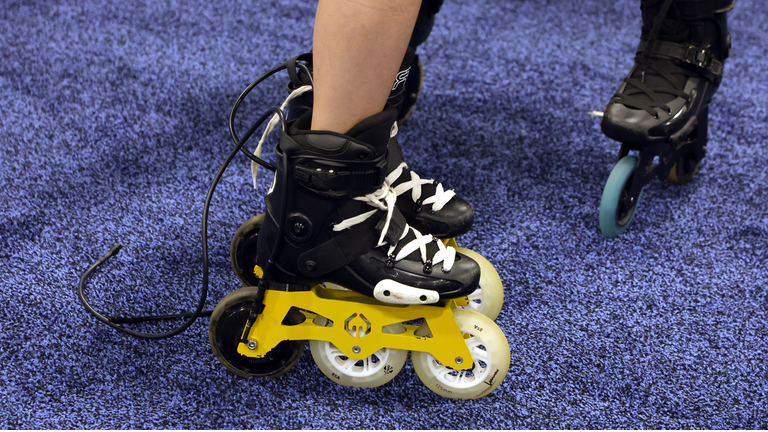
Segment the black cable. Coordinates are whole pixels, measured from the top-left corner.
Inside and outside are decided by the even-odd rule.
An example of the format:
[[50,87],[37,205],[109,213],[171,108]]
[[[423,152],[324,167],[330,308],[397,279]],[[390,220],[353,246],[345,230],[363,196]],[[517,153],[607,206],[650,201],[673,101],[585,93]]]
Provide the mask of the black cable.
[[[278,72],[286,69],[287,65],[283,64],[273,68],[263,74],[247,86],[238,97],[234,104],[230,113],[228,125],[231,137],[233,141],[236,145],[240,145],[241,141],[237,135],[235,128],[235,120],[237,111],[247,95],[258,85],[266,79]],[[244,149],[247,156],[252,160],[258,163],[262,166],[274,172],[276,167],[260,159],[251,153]],[[247,141],[248,137],[244,139]]]
[[[280,118],[283,129],[286,121],[280,108],[272,108],[261,116],[246,133],[243,140],[238,142],[236,146],[219,169],[209,189],[205,200],[202,223],[203,285],[198,306],[194,312],[175,315],[162,315],[150,317],[113,317],[115,322],[97,312],[90,304],[85,295],[85,284],[93,272],[101,265],[119,252],[122,246],[118,244],[113,245],[109,252],[100,258],[85,271],[81,277],[78,289],[78,295],[86,311],[100,321],[122,332],[144,339],[162,339],[174,336],[186,330],[197,318],[203,314],[203,309],[207,296],[209,280],[209,269],[207,236],[208,214],[214,192],[224,172],[234,158],[253,134],[271,115],[277,114]],[[157,334],[145,333],[126,328],[121,323],[136,322],[141,319],[145,320],[154,320],[167,319],[167,317],[188,317],[182,325],[168,332]],[[255,156],[251,155],[265,167],[269,164]]]
[[[290,63],[305,72],[312,82],[312,73],[306,65],[298,62],[296,60],[307,60],[306,54],[295,58],[284,64],[275,67],[264,73],[245,88],[238,97],[235,102],[230,113],[228,125],[232,140],[237,145],[242,143],[235,130],[235,118],[240,106],[248,94],[263,81],[278,72],[288,69]],[[268,163],[257,157],[243,147],[241,150],[248,158],[262,166],[274,172],[276,169],[274,165]],[[242,141],[247,141],[247,137]]]
[[[278,215],[276,240],[266,264],[262,267],[263,273],[258,283],[253,305],[250,312],[240,341],[246,344],[248,335],[258,316],[263,310],[263,301],[265,293],[269,286],[269,277],[277,257],[283,238],[285,226],[288,195],[287,188],[283,187],[280,198],[280,210]],[[283,185],[287,184],[287,176],[288,170],[287,157],[279,157],[282,164],[281,181]],[[283,125],[285,124],[285,120],[281,111],[280,113],[281,119]]]

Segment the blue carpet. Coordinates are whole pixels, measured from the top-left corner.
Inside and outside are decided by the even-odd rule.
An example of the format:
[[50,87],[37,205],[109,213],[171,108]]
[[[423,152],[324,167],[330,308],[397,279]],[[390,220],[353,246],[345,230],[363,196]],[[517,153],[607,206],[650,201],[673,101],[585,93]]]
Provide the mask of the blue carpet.
[[[474,204],[478,216],[473,230],[459,241],[493,261],[505,283],[506,301],[498,321],[513,349],[511,370],[499,390],[478,401],[451,401],[432,394],[419,381],[409,364],[391,384],[375,389],[340,388],[321,375],[308,352],[291,372],[275,380],[248,380],[231,375],[215,359],[207,342],[207,319],[201,319],[179,337],[157,342],[139,341],[101,325],[84,312],[74,292],[80,274],[117,239],[125,246],[121,254],[95,275],[89,289],[95,306],[104,312],[147,313],[193,309],[202,283],[199,229],[205,192],[219,164],[232,148],[226,122],[231,104],[244,86],[263,71],[310,47],[315,4],[296,0],[245,2],[86,0],[78,2],[4,0],[0,9],[0,359],[0,428],[452,428],[768,428],[768,147],[768,82],[768,14],[761,0],[740,0],[731,16],[734,47],[724,82],[712,105],[709,154],[696,181],[683,187],[657,181],[645,188],[642,206],[629,233],[615,240],[604,239],[596,223],[601,192],[619,147],[601,134],[597,116],[630,67],[639,32],[638,0],[507,0],[449,1],[438,16],[434,32],[420,52],[427,70],[422,100],[399,135],[408,161],[423,177],[440,179]],[[261,197],[251,190],[247,159],[240,156],[225,176],[213,205],[210,234],[212,274],[209,307],[239,285],[229,266],[228,243],[239,224],[262,209]],[[284,98],[284,80],[275,79],[258,90],[258,96],[244,106],[242,118],[251,120]],[[146,325],[144,331],[170,328]]]

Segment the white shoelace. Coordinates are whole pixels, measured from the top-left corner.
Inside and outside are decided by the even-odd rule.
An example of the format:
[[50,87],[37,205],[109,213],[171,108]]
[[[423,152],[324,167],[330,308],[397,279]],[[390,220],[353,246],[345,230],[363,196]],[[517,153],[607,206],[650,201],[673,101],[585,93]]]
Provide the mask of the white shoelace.
[[[263,133],[262,136],[253,152],[256,157],[261,157],[263,145],[269,136],[280,121],[279,114],[273,115]],[[305,85],[291,92],[280,107],[280,111],[285,111],[290,101],[299,96],[313,89],[312,85]],[[257,189],[257,181],[256,183],[258,169],[259,165],[255,162],[251,160],[251,171],[254,189]]]
[[[431,242],[435,242],[439,248],[431,260],[432,266],[442,262],[443,271],[450,271],[455,261],[456,251],[453,247],[447,247],[439,240],[435,241],[431,234],[423,235],[417,230],[407,224],[401,236],[395,244],[389,246],[388,255],[392,257],[400,241],[406,237],[409,232],[413,232],[415,238],[403,246],[394,258],[394,261],[400,261],[415,251],[419,250],[422,263],[427,263],[428,259],[427,252],[427,245]],[[385,224],[381,231],[378,247],[386,245],[385,237],[391,221],[397,196],[395,191],[386,181],[380,188],[372,193],[354,198],[355,200],[362,201],[376,208],[375,209],[351,218],[346,219],[333,226],[333,231],[342,231],[365,221],[380,210],[388,211]]]
[[[410,171],[411,179],[398,185],[394,188],[396,195],[399,196],[411,189],[411,197],[414,203],[419,202],[422,192],[422,185],[432,183],[435,181],[421,179],[415,172]],[[422,201],[422,205],[432,204],[432,211],[438,212],[455,196],[455,192],[452,190],[445,191],[441,183],[437,183],[435,194]],[[391,185],[400,178],[403,172],[408,166],[403,162],[385,178],[386,183]]]

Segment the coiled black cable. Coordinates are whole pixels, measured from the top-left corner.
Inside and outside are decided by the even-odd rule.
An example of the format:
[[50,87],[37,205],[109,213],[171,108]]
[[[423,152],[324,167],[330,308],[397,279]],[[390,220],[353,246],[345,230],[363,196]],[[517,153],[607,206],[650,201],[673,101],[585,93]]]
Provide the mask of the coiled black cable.
[[[262,115],[245,134],[241,142],[234,133],[234,128],[231,129],[236,146],[219,169],[208,191],[205,201],[202,222],[203,286],[198,304],[195,312],[170,315],[163,315],[139,317],[106,317],[94,309],[88,301],[85,292],[85,284],[95,270],[110,258],[118,254],[122,246],[118,244],[113,245],[109,252],[100,258],[85,271],[81,276],[78,288],[78,295],[87,312],[103,323],[124,333],[144,339],[162,339],[171,337],[179,334],[185,330],[200,316],[210,316],[212,311],[203,311],[204,305],[207,298],[209,279],[209,269],[207,235],[208,216],[213,194],[224,172],[238,152],[243,152],[251,159],[263,166],[274,171],[274,167],[243,148],[244,144],[266,120],[276,113],[280,117],[281,127],[285,128],[285,118],[282,111],[278,108],[272,108]],[[140,332],[124,327],[123,323],[131,323],[154,320],[161,320],[187,317],[186,321],[180,326],[168,332],[156,334]],[[250,87],[241,97],[230,115],[230,121],[233,126],[236,108],[252,87]],[[267,77],[279,70],[275,68],[256,81],[253,87]]]

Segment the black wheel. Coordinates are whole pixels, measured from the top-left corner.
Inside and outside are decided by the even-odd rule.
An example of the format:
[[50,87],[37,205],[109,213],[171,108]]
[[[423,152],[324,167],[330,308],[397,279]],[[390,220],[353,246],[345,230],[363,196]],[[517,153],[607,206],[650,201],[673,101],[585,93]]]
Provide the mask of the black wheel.
[[[263,358],[258,358],[243,356],[236,351],[238,345],[256,295],[256,287],[246,287],[230,293],[221,300],[212,313],[209,326],[209,338],[214,354],[227,369],[237,375],[245,377],[274,378],[284,373],[294,366],[301,356],[305,348],[305,341],[282,341]],[[292,309],[282,322],[287,325],[294,325],[302,323],[306,319],[300,311]]]
[[242,283],[246,286],[257,286],[261,275],[261,271],[257,264],[257,247],[258,233],[264,221],[264,215],[262,214],[251,218],[241,225],[234,235],[231,243],[230,252],[230,257],[235,274]]

